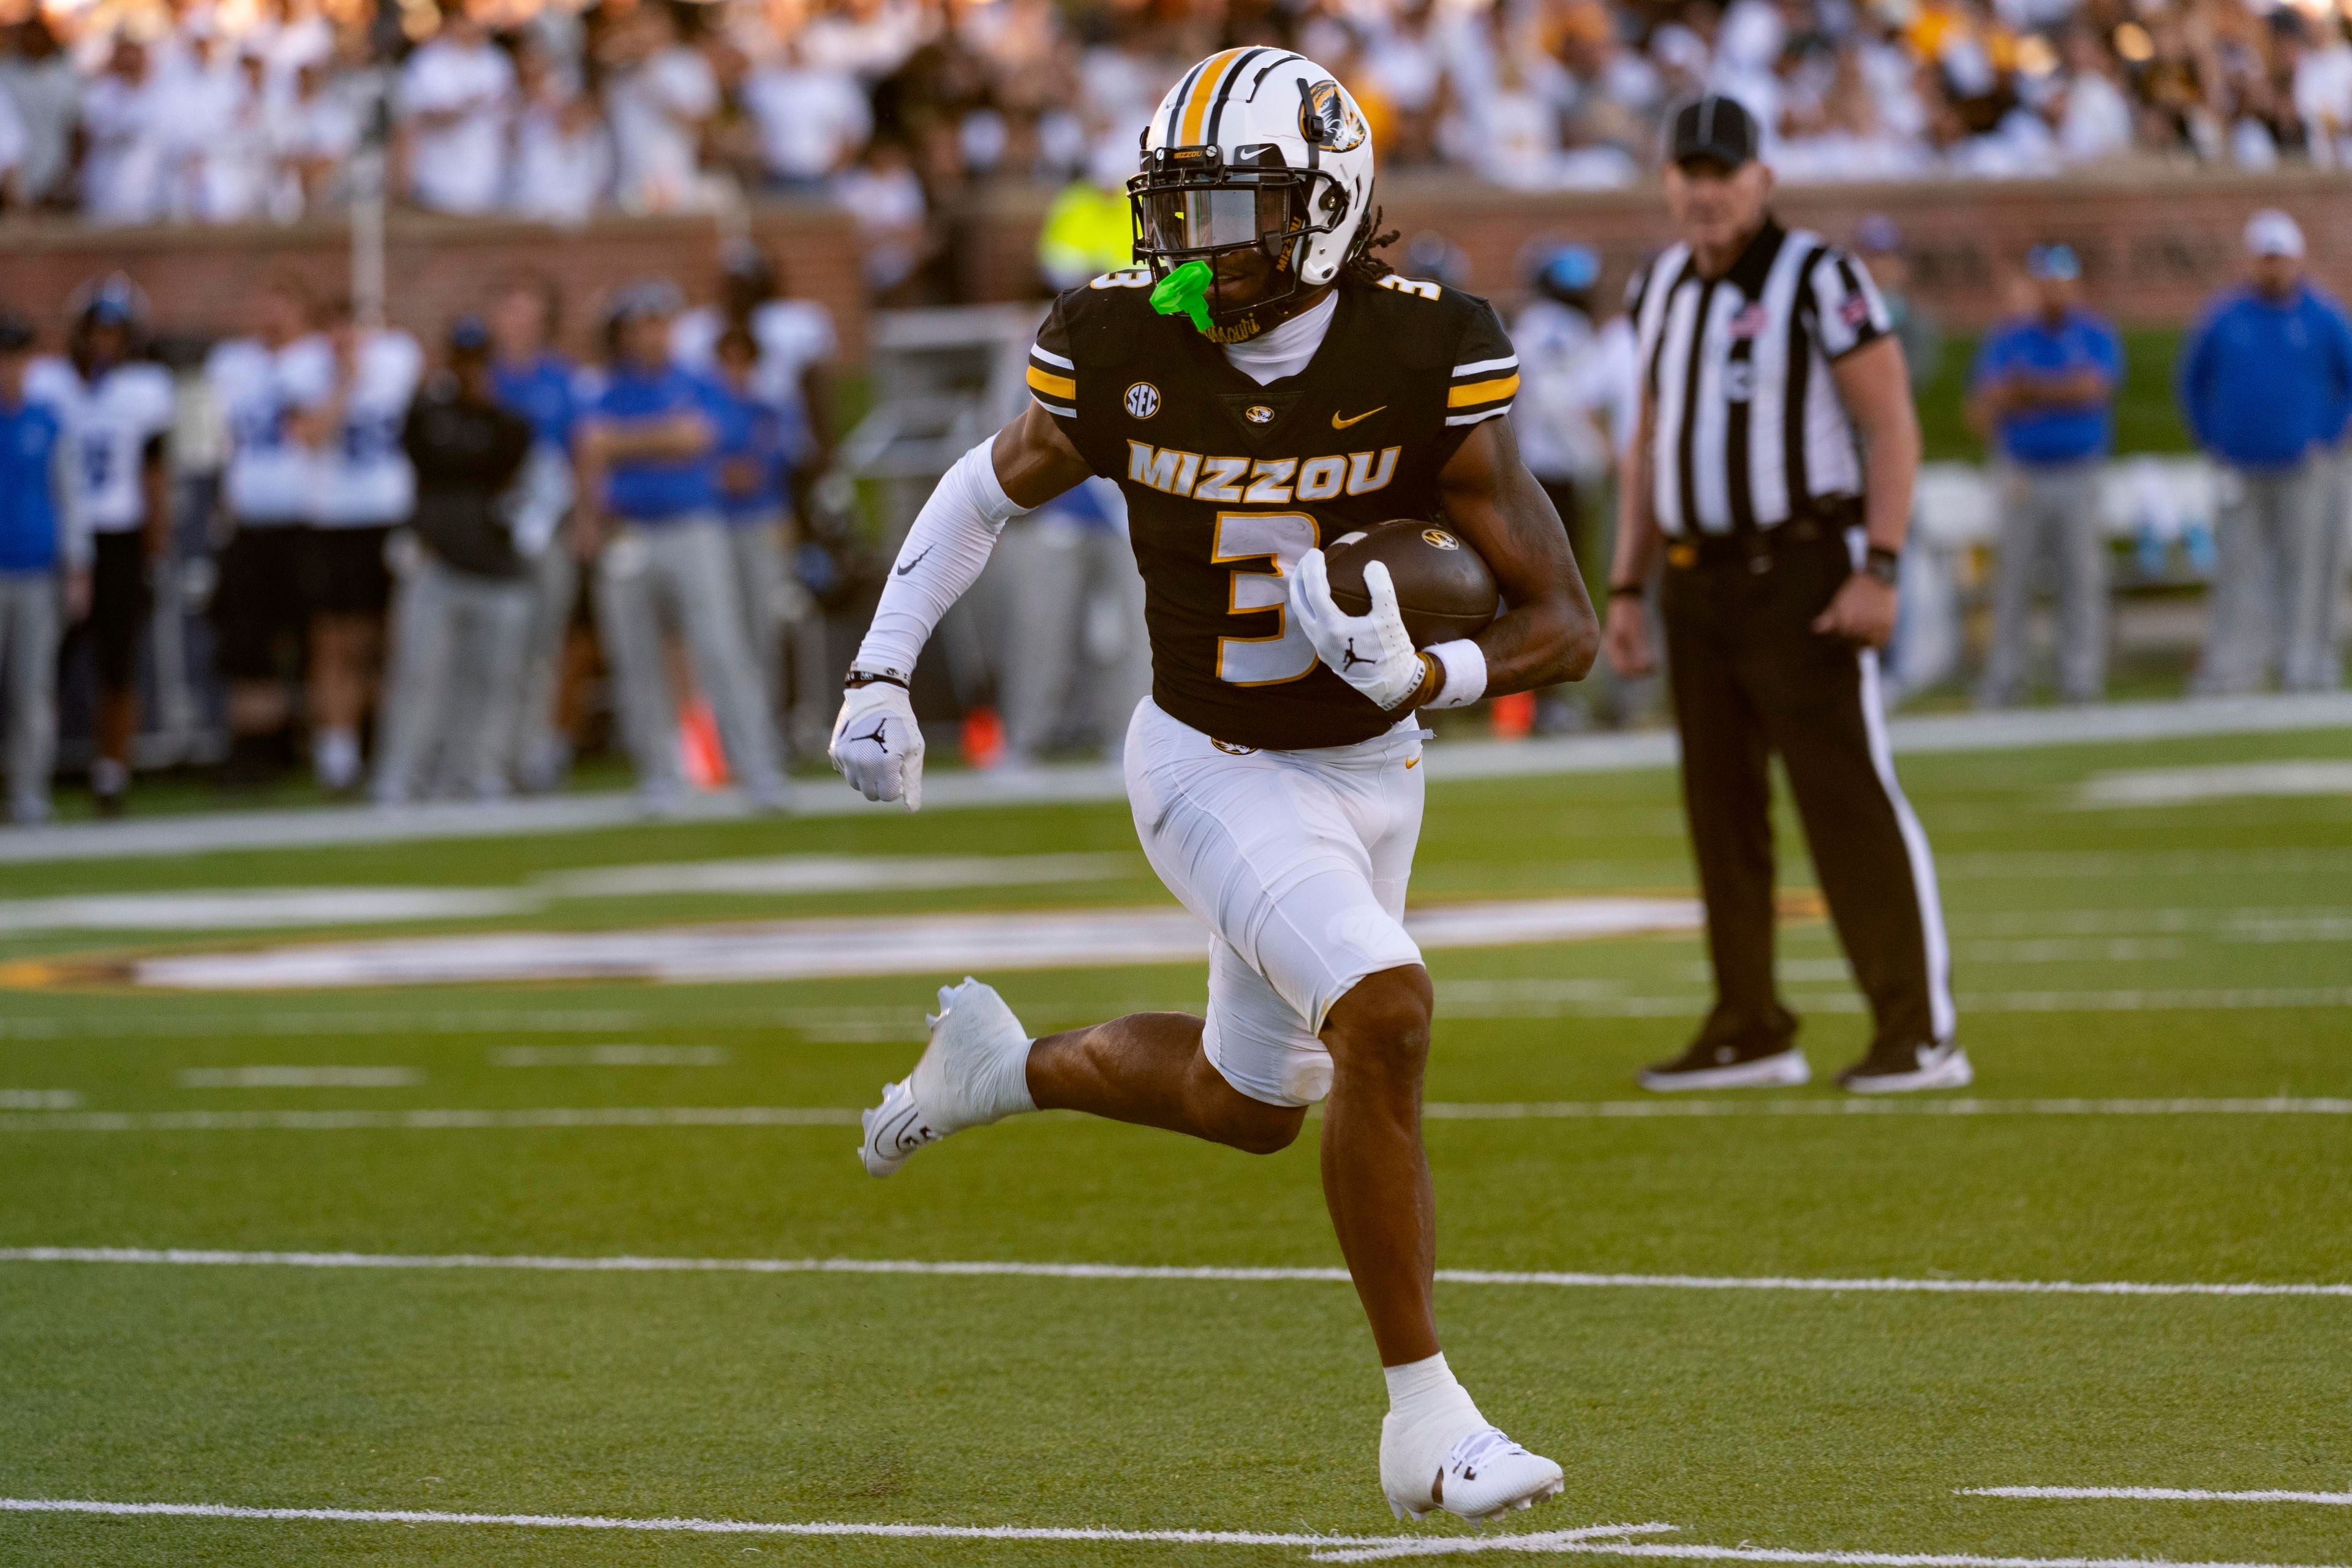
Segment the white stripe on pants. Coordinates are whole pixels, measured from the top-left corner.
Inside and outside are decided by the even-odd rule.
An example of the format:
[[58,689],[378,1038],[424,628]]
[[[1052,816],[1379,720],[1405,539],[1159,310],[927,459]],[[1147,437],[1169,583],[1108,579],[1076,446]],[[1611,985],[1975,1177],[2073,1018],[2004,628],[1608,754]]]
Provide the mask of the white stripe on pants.
[[394,619],[391,680],[383,716],[374,795],[380,804],[399,804],[423,794],[491,799],[507,794],[508,743],[515,731],[532,608],[532,586],[528,577],[493,578],[460,572],[421,551],[400,581]]
[[731,558],[724,526],[715,514],[693,514],[677,520],[623,525],[601,556],[596,592],[599,629],[612,670],[621,719],[643,792],[654,797],[674,795],[683,788],[676,709],[664,655],[663,623],[666,612],[686,644],[697,684],[718,721],[730,769],[748,794],[773,799],[783,786],[774,730],[765,710],[765,688],[752,666],[732,577]]
[[58,576],[53,571],[0,572],[0,676],[4,676],[7,726],[6,773],[11,818],[20,823],[41,822],[48,814],[48,790],[56,747],[56,664],[60,633]]

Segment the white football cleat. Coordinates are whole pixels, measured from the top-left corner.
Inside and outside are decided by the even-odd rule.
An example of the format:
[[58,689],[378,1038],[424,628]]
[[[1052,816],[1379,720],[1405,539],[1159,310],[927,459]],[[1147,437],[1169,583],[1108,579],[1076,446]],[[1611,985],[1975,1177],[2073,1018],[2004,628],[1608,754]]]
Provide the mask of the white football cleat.
[[891,1175],[919,1148],[957,1131],[1036,1109],[1026,1086],[1025,1067],[1032,1040],[998,993],[969,976],[960,986],[940,989],[940,1013],[929,1018],[930,1037],[926,1050],[907,1079],[884,1086],[882,1104],[861,1114],[864,1134],[858,1156],[871,1176]]
[[1455,1441],[1426,1481],[1394,1474],[1400,1444],[1392,1442],[1391,1422],[1383,1420],[1381,1482],[1394,1514],[1418,1521],[1440,1507],[1480,1525],[1557,1495],[1564,1489],[1563,1471],[1558,1463],[1530,1452],[1491,1425],[1482,1425]]

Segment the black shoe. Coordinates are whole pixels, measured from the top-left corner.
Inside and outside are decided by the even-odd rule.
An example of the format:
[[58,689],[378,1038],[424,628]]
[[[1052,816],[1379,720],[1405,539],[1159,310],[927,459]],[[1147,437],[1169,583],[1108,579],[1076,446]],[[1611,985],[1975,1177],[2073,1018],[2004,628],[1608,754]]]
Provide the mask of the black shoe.
[[1839,1074],[1838,1083],[1853,1093],[1882,1094],[1965,1088],[1973,1081],[1973,1069],[1964,1050],[1956,1041],[1897,1046],[1874,1045],[1867,1057]]
[[1746,1046],[1701,1039],[1676,1058],[1644,1068],[1636,1077],[1641,1088],[1664,1092],[1758,1087],[1796,1087],[1810,1081],[1810,1065],[1801,1051],[1789,1040],[1768,1040]]

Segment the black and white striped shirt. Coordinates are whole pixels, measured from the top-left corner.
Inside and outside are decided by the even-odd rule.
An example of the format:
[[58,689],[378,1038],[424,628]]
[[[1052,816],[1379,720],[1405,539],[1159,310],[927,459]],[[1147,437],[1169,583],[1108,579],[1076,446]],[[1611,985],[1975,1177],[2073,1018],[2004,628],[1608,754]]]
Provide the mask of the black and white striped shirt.
[[1686,244],[1669,247],[1634,279],[1629,295],[1654,425],[1650,457],[1655,516],[1667,535],[1723,534],[1771,527],[1836,499],[1861,496],[1864,474],[1856,432],[1829,373],[1831,363],[1892,330],[1886,308],[1861,264],[1816,235],[1768,222],[1727,273],[1712,280],[1700,277]]

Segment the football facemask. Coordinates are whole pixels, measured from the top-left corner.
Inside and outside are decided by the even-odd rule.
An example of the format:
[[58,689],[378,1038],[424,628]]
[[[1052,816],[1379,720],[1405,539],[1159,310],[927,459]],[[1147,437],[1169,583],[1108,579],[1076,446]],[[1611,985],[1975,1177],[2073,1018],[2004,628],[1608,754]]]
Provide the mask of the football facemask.
[[1144,172],[1129,183],[1136,256],[1160,279],[1194,260],[1205,264],[1211,276],[1201,298],[1211,323],[1201,330],[1214,342],[1237,342],[1255,335],[1292,312],[1285,307],[1305,289],[1298,265],[1307,241],[1333,231],[1344,215],[1344,199],[1329,174],[1285,168],[1276,149],[1250,149],[1263,161],[1252,165],[1227,164],[1217,147],[1154,151]]

